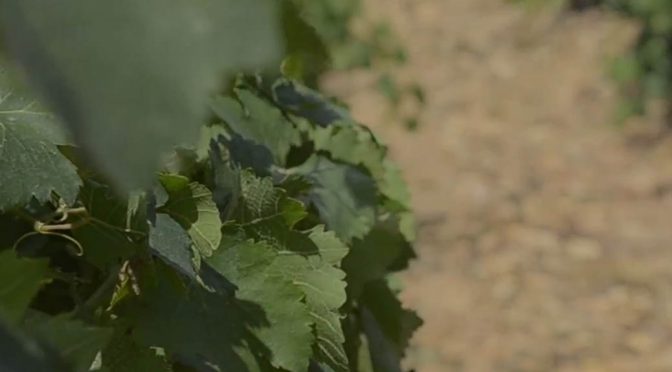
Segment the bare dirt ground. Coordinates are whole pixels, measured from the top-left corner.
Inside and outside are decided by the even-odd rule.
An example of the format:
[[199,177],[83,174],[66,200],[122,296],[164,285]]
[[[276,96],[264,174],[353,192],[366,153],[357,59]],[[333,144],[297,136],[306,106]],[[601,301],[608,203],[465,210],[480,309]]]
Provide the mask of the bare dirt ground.
[[629,47],[637,31],[634,25],[600,11],[579,14],[531,13],[500,0],[368,0],[373,15],[389,17],[409,49],[411,61],[399,76],[421,82],[429,98],[419,131],[411,133],[385,119],[385,105],[365,72],[328,79],[327,86],[350,102],[358,119],[371,125],[386,140],[410,183],[421,226],[418,258],[405,277],[404,302],[417,309],[427,323],[417,334],[407,362],[419,372],[458,371],[672,371],[672,138],[662,135],[661,122],[656,116],[618,128],[611,122],[618,96],[605,71],[609,59]]

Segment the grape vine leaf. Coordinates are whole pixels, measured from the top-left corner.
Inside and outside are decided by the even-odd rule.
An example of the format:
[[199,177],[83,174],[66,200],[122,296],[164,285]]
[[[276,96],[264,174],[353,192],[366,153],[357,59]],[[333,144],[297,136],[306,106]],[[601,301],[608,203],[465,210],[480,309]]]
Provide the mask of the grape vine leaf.
[[291,255],[282,255],[270,245],[259,242],[244,241],[222,248],[206,262],[237,286],[236,299],[256,303],[264,312],[271,326],[253,330],[254,334],[265,344],[272,353],[271,363],[276,367],[294,372],[305,371],[308,367],[308,362],[312,352],[311,347],[313,339],[309,309],[302,300],[304,295],[300,288],[293,283],[290,277],[291,273],[303,270],[302,258]]
[[310,238],[318,248],[319,256],[315,255],[308,258],[311,270],[307,271],[300,282],[305,283],[303,286],[308,304],[312,311],[310,315],[314,317],[317,337],[318,360],[325,363],[335,371],[349,372],[347,355],[344,348],[345,338],[341,324],[341,315],[339,310],[345,303],[347,299],[346,292],[345,272],[340,269],[341,260],[348,254],[348,247],[336,237],[334,232],[324,230],[324,226],[320,225],[312,229],[309,233]]
[[70,0],[55,2],[1,0],[0,14],[10,49],[27,71],[34,84],[72,131],[79,145],[86,149],[95,162],[117,185],[127,189],[149,185],[158,166],[160,155],[181,142],[191,143],[198,137],[200,121],[205,119],[209,95],[216,87],[222,73],[230,73],[245,68],[256,68],[278,60],[280,47],[277,5],[272,1],[258,0],[238,1],[232,0],[174,1],[168,4],[161,0],[119,0],[112,3],[102,1]]
[[314,184],[309,194],[310,201],[315,205],[328,228],[336,232],[339,238],[347,242],[354,238],[360,238],[365,236],[373,226],[375,222],[377,195],[374,181],[369,176],[352,166],[345,164],[336,163],[320,155],[314,155],[299,167],[287,170],[291,173],[299,174],[304,176]]
[[341,328],[341,316],[338,309],[346,302],[345,280],[345,273],[341,270],[332,266],[318,257],[313,256],[309,258],[308,266],[302,271],[295,273],[294,281],[304,292],[306,296],[306,302],[310,310],[310,314],[315,324],[317,351],[317,359],[332,367],[335,371],[348,372],[348,360],[343,345],[345,341],[345,337]]
[[18,258],[13,250],[0,251],[0,317],[10,324],[17,324],[23,317],[29,305],[33,298],[38,292],[44,283],[48,281],[49,267],[49,262],[46,260],[26,259]]
[[241,172],[237,169],[232,169],[226,161],[219,145],[216,141],[211,141],[209,154],[212,171],[213,198],[220,211],[223,220],[228,220],[237,208],[241,192],[241,181],[240,183]]
[[393,265],[410,254],[407,252],[411,249],[408,243],[401,233],[397,231],[389,224],[381,224],[375,226],[365,238],[353,240],[353,247],[343,261],[343,269],[346,271],[348,280],[348,297],[356,299],[361,296],[366,284],[370,282],[384,277]]
[[[182,282],[173,271],[165,267],[157,266],[157,276],[152,285],[145,285],[142,289],[144,295],[139,300],[138,306],[128,320],[133,329],[132,337],[139,345],[149,347],[157,346],[163,348],[170,357],[192,367],[205,367],[195,369],[208,371],[215,370],[235,372],[250,372],[273,371],[267,363],[270,352],[252,332],[271,326],[264,313],[257,305],[234,299],[228,293],[210,292],[201,287]],[[287,343],[293,342],[290,332]],[[221,248],[215,255],[221,254]]]
[[404,181],[399,167],[390,161],[386,159],[383,164],[384,172],[382,180],[379,180],[379,186],[381,193],[389,199],[389,203],[386,204],[387,209],[394,213],[398,213],[398,219],[399,229],[408,242],[414,242],[417,237],[417,229],[415,217],[412,211],[411,202],[411,196],[406,183]]
[[33,197],[43,202],[49,199],[53,190],[69,204],[73,204],[79,190],[81,181],[73,164],[60,153],[56,145],[67,143],[65,135],[52,115],[40,108],[39,104],[17,88],[17,84],[10,82],[9,72],[0,65],[0,211],[28,204]]
[[362,324],[366,338],[366,350],[363,350],[361,357],[370,359],[361,362],[369,367],[371,372],[402,372],[400,365],[401,358],[395,352],[390,340],[386,338],[384,333],[380,325],[368,309],[364,308],[361,312]]
[[385,205],[389,211],[399,214],[399,228],[410,243],[416,239],[416,223],[410,207],[410,194],[402,177],[399,168],[386,158],[387,149],[375,136],[369,129],[356,123],[346,110],[330,101],[317,92],[286,79],[279,79],[273,85],[271,91],[275,102],[286,111],[308,120],[300,128],[307,133],[314,143],[316,150],[327,152],[330,158],[365,168],[375,180],[379,188],[381,194],[389,200]]
[[[291,230],[295,220],[283,218],[282,214],[299,208],[300,204],[290,203],[278,203],[282,198],[283,191],[274,188],[269,179],[249,176],[248,186],[244,187],[242,206],[247,202],[247,197],[251,196],[257,206],[266,206],[254,208],[253,221],[242,226],[246,238],[253,238],[256,243],[226,239],[226,251],[213,257],[208,263],[239,287],[237,297],[250,301],[255,301],[266,311],[272,324],[282,324],[274,321],[279,299],[270,294],[285,293],[293,304],[294,296],[305,297],[308,314],[295,311],[297,317],[309,316],[307,321],[315,328],[315,339],[310,338],[308,344],[315,344],[316,357],[331,366],[337,371],[347,371],[347,357],[342,346],[345,340],[340,325],[340,307],[346,302],[345,273],[338,268],[341,259],[347,252],[347,247],[337,239],[333,232],[325,232],[323,226],[318,226],[306,233]],[[273,336],[259,334],[260,340],[273,340]],[[268,288],[270,282],[283,288]],[[267,344],[272,351],[277,348],[276,344]],[[225,230],[231,236],[238,235],[229,232],[230,228]],[[275,332],[275,327],[268,332]]]
[[102,350],[111,338],[113,332],[112,329],[98,327],[89,325],[79,321],[69,319],[66,315],[54,316],[49,316],[39,313],[31,313],[27,320],[25,325],[27,332],[59,352],[62,357],[73,366],[73,370],[79,372],[85,372],[89,370],[98,352]]
[[247,223],[252,222],[258,219],[274,216],[278,214],[278,204],[281,197],[279,191],[275,188],[271,179],[267,177],[258,177],[249,171],[242,171],[240,175],[240,200],[235,219],[241,223]]
[[422,325],[422,320],[413,312],[404,308],[395,294],[389,287],[384,278],[371,282],[366,285],[362,297],[361,303],[373,317],[378,324],[382,333],[388,341],[394,352],[398,358],[402,358],[409,344],[409,341],[416,329]]
[[222,238],[221,229],[222,223],[217,206],[209,189],[203,185],[196,182],[173,182],[171,179],[184,177],[168,174],[162,174],[159,178],[169,197],[165,204],[160,207],[160,211],[168,214],[187,230],[196,248],[202,256],[209,257],[218,247]]
[[138,345],[129,334],[121,333],[117,331],[101,354],[102,364],[107,372],[149,371],[151,372],[171,372],[172,368],[166,357],[149,348]]
[[410,194],[402,177],[400,169],[386,158],[387,150],[368,129],[352,122],[344,121],[336,121],[331,126],[314,128],[310,134],[314,142],[316,150],[328,152],[331,158],[351,164],[364,167],[375,180],[381,193],[388,201],[385,205],[388,210],[399,214],[399,227],[408,241],[413,242],[416,237],[414,216],[411,212],[410,199]]
[[268,149],[273,157],[274,163],[280,166],[285,166],[287,156],[292,146],[300,144],[300,134],[289,120],[285,118],[282,112],[270,103],[258,97],[246,89],[237,89],[236,94],[238,101],[231,97],[217,97],[212,104],[212,109],[221,119],[225,121],[234,132],[246,139],[262,145]]
[[333,231],[325,231],[324,226],[320,225],[311,230],[309,237],[315,243],[319,250],[320,255],[324,261],[336,267],[340,267],[343,258],[347,256],[349,249],[336,235]]
[[199,258],[192,249],[192,241],[190,237],[180,224],[168,215],[163,213],[157,213],[155,222],[150,226],[149,241],[149,245],[154,253],[160,258],[180,272],[192,279],[197,280],[197,266]]
[[263,219],[269,220],[278,217],[285,223],[280,223],[290,228],[307,216],[304,204],[296,199],[288,197],[283,189],[274,187],[273,181],[267,177],[258,177],[251,172],[243,170],[240,174],[240,198],[236,215],[236,220],[241,223],[247,223],[258,222]]
[[383,178],[384,173],[383,165],[386,154],[386,149],[379,144],[371,132],[366,128],[347,121],[338,121],[327,127],[316,127],[311,135],[317,150],[328,152],[333,159],[338,160],[354,165],[360,165],[367,169],[376,180]]
[[271,88],[273,99],[282,108],[292,114],[306,119],[319,126],[325,127],[338,120],[352,121],[352,118],[346,109],[333,103],[314,90],[301,85],[287,79],[278,79]]

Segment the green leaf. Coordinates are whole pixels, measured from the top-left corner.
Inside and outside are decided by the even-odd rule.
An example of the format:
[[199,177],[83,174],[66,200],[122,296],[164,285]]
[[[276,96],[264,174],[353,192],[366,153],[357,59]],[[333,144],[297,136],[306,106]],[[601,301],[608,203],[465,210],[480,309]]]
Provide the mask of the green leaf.
[[145,191],[136,191],[129,193],[126,215],[126,226],[127,230],[146,231],[147,227],[147,196]]
[[343,261],[343,267],[347,274],[348,282],[348,297],[351,299],[356,299],[360,297],[365,285],[369,282],[384,278],[388,272],[399,260],[404,258],[409,255],[411,248],[409,244],[400,232],[396,231],[393,226],[386,224],[379,224],[363,239],[359,239],[355,240],[349,254]]
[[27,320],[26,327],[27,331],[59,352],[61,356],[73,366],[75,371],[88,371],[96,356],[105,346],[109,342],[113,331],[109,329],[92,326],[76,320],[71,320],[66,316],[58,316],[52,317],[40,314],[35,314]]
[[285,222],[289,228],[293,227],[299,222],[308,216],[308,212],[306,211],[305,206],[302,202],[296,199],[288,197],[282,197],[279,202],[278,208]]
[[237,208],[241,193],[241,171],[232,169],[225,161],[222,150],[218,144],[213,141],[210,145],[210,161],[212,170],[213,198],[216,204],[219,208],[222,216],[224,220],[228,220]]
[[307,119],[313,123],[320,126],[325,127],[338,120],[349,121],[353,121],[347,110],[342,107],[335,104],[324,97],[318,92],[286,79],[278,79],[273,85],[271,89],[274,100],[283,110],[300,117]]
[[383,165],[384,173],[382,179],[378,182],[381,193],[387,197],[390,202],[386,206],[389,211],[398,214],[399,225],[399,229],[408,242],[414,242],[417,235],[417,228],[414,213],[413,215],[411,204],[411,196],[408,187],[403,179],[400,168],[389,160],[385,159]]
[[81,191],[80,197],[88,213],[85,223],[73,230],[74,237],[83,245],[84,259],[101,269],[106,269],[109,264],[119,263],[140,250],[139,243],[147,234],[147,224],[145,219],[134,217],[127,201],[120,200],[114,192],[107,186],[88,180]]
[[207,187],[196,182],[186,183],[171,181],[177,176],[164,174],[160,176],[160,180],[169,195],[168,201],[159,210],[168,214],[187,230],[196,248],[202,256],[209,257],[218,247],[222,238],[221,231],[222,222],[220,218],[219,211],[213,199],[213,195]]
[[316,127],[311,134],[316,150],[327,151],[331,158],[351,164],[364,167],[376,181],[381,194],[389,200],[385,207],[392,212],[399,213],[399,227],[408,241],[414,241],[416,236],[415,223],[410,204],[410,193],[402,177],[400,169],[392,162],[386,158],[387,149],[379,143],[373,134],[366,128],[353,123],[340,121],[324,128]]
[[313,257],[309,260],[309,267],[302,272],[297,272],[294,281],[304,292],[306,296],[306,302],[311,312],[310,314],[315,324],[317,351],[317,359],[327,364],[337,371],[348,372],[348,360],[343,345],[345,341],[345,337],[341,328],[341,316],[338,309],[346,302],[345,280],[345,273],[323,261],[321,258]]
[[156,215],[156,221],[150,226],[149,245],[154,253],[156,253],[162,260],[176,269],[191,279],[197,279],[197,270],[196,265],[198,259],[192,249],[192,241],[187,232],[173,219],[167,214],[160,213]]
[[411,337],[415,331],[422,323],[420,319],[414,312],[404,309],[394,293],[390,289],[384,280],[378,280],[367,284],[366,289],[362,297],[360,313],[360,319],[366,338],[363,346],[367,350],[361,350],[362,354],[367,360],[362,360],[363,364],[371,365],[370,371],[378,372],[401,371],[400,364]]
[[[370,363],[371,372],[402,372],[400,365],[401,360],[400,356],[396,354],[390,340],[386,338],[380,326],[368,309],[363,309],[361,313],[362,322],[362,326],[366,335],[366,342],[363,346],[367,347],[367,349],[360,351],[360,363],[367,366]],[[367,356],[370,360],[366,361]]]
[[310,231],[310,238],[317,246],[319,250],[319,257],[313,256],[309,258],[310,265],[312,269],[303,277],[304,289],[316,326],[318,353],[318,360],[323,361],[335,371],[349,371],[348,360],[344,347],[345,339],[341,325],[341,317],[339,310],[347,300],[345,288],[345,273],[338,268],[343,258],[348,252],[348,247],[339,240],[333,232],[324,230],[323,226],[317,226]]
[[266,217],[278,215],[278,203],[280,199],[279,191],[275,189],[272,180],[266,177],[256,177],[251,171],[242,171],[240,177],[241,202],[239,206],[236,219],[242,223],[246,223]]
[[256,68],[279,57],[278,22],[275,2],[260,0],[237,1],[231,0],[174,1],[168,4],[161,0],[122,0],[111,2],[80,0],[67,0],[56,2],[2,0],[0,4],[0,13],[13,51],[50,104],[63,117],[78,141],[91,155],[96,164],[119,185],[128,189],[149,185],[159,164],[159,156],[181,142],[192,143],[198,136],[200,122],[205,119],[209,94],[218,87],[220,76],[244,68]]
[[[154,285],[142,287],[143,295],[130,313],[129,322],[133,330],[133,338],[140,345],[165,348],[167,355],[199,370],[217,370],[231,372],[251,372],[272,371],[267,361],[271,353],[253,334],[271,326],[264,312],[256,304],[235,300],[228,294],[217,292],[210,292],[199,286],[182,283],[180,278],[176,278],[173,271],[163,267],[157,267],[157,278],[153,281]],[[291,344],[293,332],[286,335],[286,342]],[[216,256],[220,254],[221,250],[217,250]]]
[[347,242],[354,238],[360,238],[365,236],[375,224],[375,207],[377,203],[375,184],[371,178],[356,168],[348,165],[336,163],[322,156],[314,155],[301,166],[288,170],[292,173],[303,175],[313,183],[313,188],[309,194],[309,199],[315,205],[328,228],[336,232],[339,237]]
[[16,257],[15,251],[9,250],[0,252],[0,318],[12,324],[16,324],[20,322],[33,298],[48,279],[49,269],[49,262],[46,260],[23,259]]
[[367,169],[375,179],[382,179],[385,171],[383,167],[386,154],[386,149],[379,144],[371,132],[366,128],[347,121],[338,121],[327,127],[319,127],[315,128],[311,136],[315,144],[316,150],[326,151],[330,154],[331,158],[354,165],[360,165]]
[[297,223],[305,218],[308,214],[303,203],[293,198],[287,197],[283,189],[274,187],[272,180],[269,178],[261,178],[248,171],[243,171],[240,175],[240,199],[236,213],[236,220],[243,224],[248,223],[257,223],[263,220],[272,220],[273,224],[277,223],[284,229],[293,227]]
[[190,181],[187,177],[175,174],[161,174],[158,176],[161,185],[166,192],[159,195],[157,195],[157,207],[161,207],[165,205],[168,201],[171,194],[176,194],[184,190],[189,188]]
[[248,237],[259,241],[263,241],[269,244],[279,251],[290,253],[298,253],[306,255],[311,255],[318,254],[318,249],[313,241],[306,235],[297,231],[290,230],[284,220],[279,216],[259,220],[242,226],[244,231]]
[[149,348],[138,345],[129,335],[117,332],[102,353],[102,365],[107,372],[121,372],[138,371],[161,372],[169,372],[173,370],[165,355],[159,355],[156,351]]
[[304,294],[300,288],[293,283],[291,275],[305,269],[305,259],[291,255],[282,255],[268,244],[248,242],[242,242],[229,247],[223,247],[207,262],[238,287],[236,298],[256,304],[263,310],[270,326],[253,330],[254,334],[266,345],[272,354],[271,362],[274,366],[294,372],[307,370],[313,341],[311,326],[312,320],[307,306],[302,301]]
[[[313,229],[308,236],[290,230],[280,222],[271,229],[254,223],[245,229],[250,236],[254,236],[257,242],[241,242],[231,244],[211,259],[208,263],[233,282],[239,289],[236,297],[258,303],[266,312],[272,324],[282,324],[278,315],[271,315],[283,312],[278,306],[291,306],[298,306],[295,299],[304,296],[308,312],[298,308],[291,312],[293,316],[288,322],[307,322],[315,327],[315,338],[311,337],[307,339],[308,345],[315,344],[316,355],[317,359],[326,363],[338,371],[347,371],[347,359],[343,346],[345,339],[341,330],[339,309],[346,302],[345,281],[345,273],[339,269],[330,261],[321,256],[324,252],[333,260],[335,256],[341,255],[342,246],[332,233],[326,233],[320,228]],[[280,341],[274,342],[274,335],[259,334],[260,340],[270,340],[268,346],[271,351],[276,350]],[[310,248],[311,240],[319,243],[317,247]],[[312,254],[308,257],[301,256],[298,252]],[[277,327],[281,339],[283,330]],[[288,368],[283,364],[277,365]]]
[[75,166],[59,152],[56,145],[65,143],[65,135],[52,115],[40,108],[39,104],[19,90],[10,81],[9,73],[0,66],[0,172],[2,180],[0,184],[0,211],[28,204],[33,197],[42,202],[49,200],[54,191],[69,204],[73,204],[81,184]]
[[340,266],[343,259],[349,252],[349,248],[337,237],[333,231],[325,231],[323,226],[321,225],[314,228],[310,231],[310,238],[317,246],[323,260],[334,266]]
[[291,122],[285,118],[281,111],[270,103],[258,97],[246,89],[237,89],[236,94],[240,102],[230,97],[217,97],[212,104],[213,111],[230,126],[231,130],[244,138],[267,148],[273,156],[274,163],[281,166],[285,166],[287,156],[292,146],[300,144],[300,135]]
[[393,349],[394,354],[400,359],[404,356],[404,353],[414,332],[422,325],[421,319],[413,312],[404,308],[399,300],[389,287],[385,280],[381,279],[368,283],[364,290],[361,303],[373,317],[377,323],[381,331]]

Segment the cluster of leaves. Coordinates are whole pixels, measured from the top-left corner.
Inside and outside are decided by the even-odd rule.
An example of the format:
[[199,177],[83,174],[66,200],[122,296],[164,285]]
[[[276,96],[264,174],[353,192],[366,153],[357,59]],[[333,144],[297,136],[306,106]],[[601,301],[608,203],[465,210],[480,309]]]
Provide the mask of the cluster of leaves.
[[[295,35],[287,42],[289,53],[283,64],[285,74],[303,82],[310,87],[316,88],[319,84],[319,78],[328,71],[344,71],[356,69],[370,69],[378,75],[377,87],[391,105],[393,114],[401,114],[398,108],[404,100],[413,101],[420,109],[425,104],[424,90],[416,83],[407,84],[401,83],[390,74],[389,67],[403,65],[407,60],[406,51],[388,23],[366,20],[361,0],[292,0],[283,3],[285,18],[298,17],[290,22],[293,27],[287,34]],[[417,128],[417,111],[405,115],[403,120],[409,129]]]
[[[389,281],[391,273],[404,269],[413,256],[414,220],[409,210],[408,193],[396,167],[386,158],[386,148],[364,127],[356,123],[342,107],[290,79],[238,74],[224,94],[211,96],[222,73],[273,63],[281,54],[279,46],[296,17],[279,16],[274,3],[261,0],[175,2],[169,7],[157,0],[105,3],[77,0],[48,4],[35,0],[0,0],[0,13],[9,52],[27,74],[34,89],[27,89],[13,64],[3,61],[0,71],[0,371],[375,371],[398,371],[410,336],[421,320],[402,307]],[[49,109],[33,97],[36,91]],[[245,41],[237,36],[245,29]]]

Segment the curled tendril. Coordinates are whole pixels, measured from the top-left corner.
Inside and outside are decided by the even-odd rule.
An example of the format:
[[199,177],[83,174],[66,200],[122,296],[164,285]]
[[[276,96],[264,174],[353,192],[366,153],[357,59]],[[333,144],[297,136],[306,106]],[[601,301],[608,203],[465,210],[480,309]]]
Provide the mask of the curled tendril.
[[84,252],[84,248],[80,242],[74,238],[60,231],[69,230],[73,229],[73,224],[64,224],[54,225],[46,224],[37,220],[34,225],[34,230],[36,231],[29,232],[20,237],[13,245],[13,249],[17,251],[20,244],[25,240],[33,236],[40,235],[55,236],[66,240],[75,245],[76,248],[75,255],[79,257],[83,256]]
[[53,220],[58,223],[63,223],[68,220],[71,215],[77,215],[86,214],[87,210],[83,207],[77,208],[71,208],[67,206],[60,206],[55,212],[58,217]]

